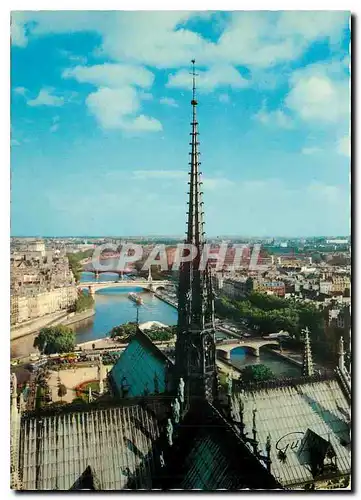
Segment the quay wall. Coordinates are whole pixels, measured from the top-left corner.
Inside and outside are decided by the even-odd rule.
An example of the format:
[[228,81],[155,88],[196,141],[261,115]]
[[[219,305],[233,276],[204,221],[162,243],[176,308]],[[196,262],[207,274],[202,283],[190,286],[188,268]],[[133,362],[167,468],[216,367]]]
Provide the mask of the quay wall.
[[13,340],[32,334],[43,328],[48,326],[52,326],[61,324],[67,326],[69,326],[79,321],[92,317],[95,313],[95,309],[90,309],[79,313],[69,313],[62,311],[45,315],[40,318],[25,322],[25,323],[16,327],[12,327],[10,334],[10,339]]
[[170,305],[176,309],[178,309],[177,305],[172,301],[166,297],[161,294],[157,292],[154,293],[154,294],[156,297]]

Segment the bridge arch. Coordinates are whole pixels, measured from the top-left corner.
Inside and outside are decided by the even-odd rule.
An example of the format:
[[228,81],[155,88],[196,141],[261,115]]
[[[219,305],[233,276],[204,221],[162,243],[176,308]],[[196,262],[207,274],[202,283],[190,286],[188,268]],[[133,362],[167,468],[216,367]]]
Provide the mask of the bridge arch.
[[221,342],[217,344],[216,349],[218,356],[227,360],[231,360],[231,355],[234,350],[240,348],[247,349],[247,351],[257,357],[261,356],[260,355],[260,349],[265,346],[272,346],[279,347],[279,342],[276,340],[267,340],[263,341],[261,340],[239,341],[234,341],[226,340]]

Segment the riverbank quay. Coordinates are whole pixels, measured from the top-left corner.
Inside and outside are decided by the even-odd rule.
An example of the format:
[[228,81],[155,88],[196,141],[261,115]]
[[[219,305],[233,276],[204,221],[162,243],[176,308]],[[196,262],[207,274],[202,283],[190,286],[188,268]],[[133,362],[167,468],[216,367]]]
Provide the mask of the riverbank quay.
[[[288,350],[282,349],[282,352],[270,348],[266,348],[268,351],[290,363],[301,368],[302,368],[303,364],[302,354],[298,353]],[[315,369],[325,373],[329,373],[333,371],[329,368],[314,362],[314,367]]]
[[[112,350],[117,349],[122,350],[127,349],[128,343],[122,343],[113,339],[109,337],[106,337],[95,340],[89,341],[82,343],[76,345],[75,350],[87,351],[95,351]],[[158,348],[162,349],[166,349],[175,347],[175,340],[168,341],[157,341],[153,342]]]
[[158,292],[154,292],[154,295],[159,299],[165,302],[170,305],[176,309],[178,309],[178,305],[177,302],[171,299],[165,295]]
[[95,315],[95,309],[93,308],[78,313],[58,312],[39,318],[11,328],[10,337],[10,341],[36,333],[42,328],[58,325],[68,326],[91,317]]

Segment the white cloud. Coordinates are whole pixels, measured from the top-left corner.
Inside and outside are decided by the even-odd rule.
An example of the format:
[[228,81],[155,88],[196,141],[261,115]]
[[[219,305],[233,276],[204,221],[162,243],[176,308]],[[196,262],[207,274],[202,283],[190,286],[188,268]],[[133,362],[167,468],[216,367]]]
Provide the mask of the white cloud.
[[329,39],[333,42],[337,42],[349,18],[350,13],[346,11],[283,11],[278,23],[278,30],[279,34],[288,37],[301,37],[307,41],[313,41],[324,38]]
[[12,147],[13,146],[20,146],[20,142],[19,141],[15,139],[11,139],[10,143]]
[[175,99],[167,97],[162,97],[159,102],[162,104],[172,107],[179,107]]
[[[99,52],[117,61],[135,62],[161,68],[176,68],[188,65],[192,58],[211,66],[221,61],[235,65],[247,65],[264,68],[292,60],[300,56],[313,41],[328,39],[334,47],[339,42],[349,16],[349,12],[335,11],[320,11],[274,12],[260,11],[234,12],[230,13],[228,20],[221,23],[222,32],[217,44],[205,39],[197,33],[185,27],[188,19],[200,17],[199,13],[190,11],[118,12],[64,11],[35,12],[15,13],[12,32],[13,43],[24,46],[27,42],[27,36],[40,36],[50,33],[68,33],[80,31],[92,31],[98,33],[102,40]],[[213,22],[212,13],[209,17],[202,15],[205,21]]]
[[13,90],[14,93],[22,96],[25,96],[27,92],[27,89],[25,87],[19,86],[20,87],[15,87]]
[[22,12],[13,12],[11,15],[11,41],[14,46],[21,47],[26,47],[28,43],[27,37],[24,24],[25,20],[24,16]]
[[312,182],[307,189],[309,194],[319,199],[324,202],[332,204],[338,204],[343,197],[343,193],[339,187],[334,185],[328,185],[316,182]]
[[267,111],[267,107],[264,101],[262,107],[258,113],[254,115],[254,119],[260,122],[265,125],[270,126],[276,126],[282,128],[288,129],[293,127],[292,118],[286,114],[282,109],[278,109],[271,111]]
[[90,83],[97,86],[102,86],[114,88],[117,88],[129,85],[134,85],[147,88],[153,85],[154,77],[153,73],[143,67],[123,64],[119,64],[103,63],[105,64],[90,66],[78,66],[66,69],[63,73],[63,78],[74,78],[81,83]]
[[221,191],[227,189],[234,186],[234,182],[226,178],[214,178],[204,177],[202,180],[204,186],[207,190],[214,191],[214,190]]
[[351,156],[351,145],[350,136],[346,135],[339,140],[337,146],[337,152],[342,155],[349,157]]
[[304,147],[303,149],[302,147],[301,153],[305,155],[311,155],[316,154],[322,151],[322,149],[318,147]]
[[76,63],[81,65],[85,65],[87,62],[87,58],[81,55],[74,54],[71,52],[67,50],[60,49],[59,51],[60,55],[61,55],[67,59],[71,62]]
[[[212,66],[208,71],[198,71],[197,84],[198,89],[206,91],[211,91],[220,86],[230,86],[234,88],[242,88],[248,85],[249,81],[242,77],[240,73],[233,66],[227,65]],[[174,87],[190,89],[192,82],[192,77],[189,72],[189,70],[181,70],[174,74],[170,74],[167,86],[170,87]]]
[[62,106],[64,103],[64,98],[52,94],[52,89],[47,89],[43,88],[45,89],[41,89],[38,95],[35,99],[28,99],[26,103],[30,106]]
[[188,172],[184,171],[170,170],[169,171],[157,170],[138,170],[133,172],[133,177],[138,180],[161,179],[178,179],[185,178]]
[[96,118],[101,127],[105,129],[121,129],[131,131],[158,131],[162,130],[162,126],[160,122],[153,118],[142,115],[138,116],[133,116],[140,111],[140,100],[135,89],[130,86],[116,89],[103,87],[87,96],[86,103],[90,111]]
[[157,132],[162,131],[162,125],[156,118],[146,116],[142,114],[134,118],[129,119],[123,123],[121,128],[129,131],[150,132]]
[[349,113],[350,108],[349,95],[349,83],[348,78],[341,74],[334,73],[335,67],[328,67],[324,65],[314,65],[301,70],[296,71],[291,78],[291,89],[286,98],[285,102],[289,109],[298,114],[300,118],[306,121],[321,121],[327,123],[336,123],[346,118]]

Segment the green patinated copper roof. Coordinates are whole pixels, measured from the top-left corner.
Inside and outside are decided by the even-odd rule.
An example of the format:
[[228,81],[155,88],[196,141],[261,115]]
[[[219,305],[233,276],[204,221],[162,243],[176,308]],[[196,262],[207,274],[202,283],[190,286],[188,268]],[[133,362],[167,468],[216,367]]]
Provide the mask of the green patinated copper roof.
[[117,394],[122,396],[122,387],[126,384],[128,388],[127,397],[137,397],[150,394],[162,393],[166,391],[167,377],[167,364],[171,364],[166,356],[159,350],[143,332],[139,332],[131,341],[126,349],[112,369],[110,373],[112,386]]

